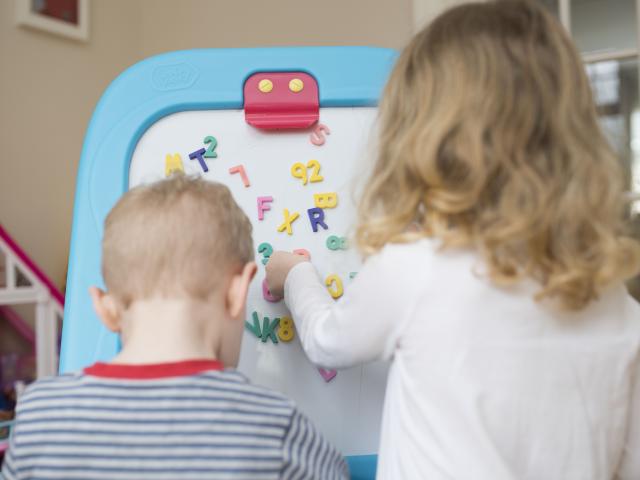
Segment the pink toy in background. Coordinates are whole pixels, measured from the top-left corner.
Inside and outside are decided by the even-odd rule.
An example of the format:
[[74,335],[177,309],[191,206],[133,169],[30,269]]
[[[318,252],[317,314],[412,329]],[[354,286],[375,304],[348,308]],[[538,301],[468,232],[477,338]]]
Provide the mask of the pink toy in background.
[[16,381],[22,381],[28,383],[34,379],[33,374],[36,357],[36,336],[31,326],[13,309],[5,305],[0,305],[0,319],[4,319],[30,346],[30,350],[28,354],[8,353],[0,353],[0,392],[12,388]]
[[[33,345],[36,357],[36,378],[57,374],[58,369],[59,339],[59,331],[63,315],[64,297],[53,283],[0,224],[0,267],[5,267],[0,272],[0,316],[6,320],[12,328]],[[35,304],[35,328],[31,327],[10,305]],[[25,365],[18,365],[19,369]]]
[[[53,283],[0,224],[0,313],[0,321],[4,321],[30,345],[30,352],[24,355],[13,352],[0,354],[0,460],[8,446],[8,439],[12,422],[14,404],[18,396],[19,386],[34,380],[33,370],[37,377],[57,374],[60,343],[58,334],[63,315],[64,297]],[[11,306],[35,303],[35,329]]]

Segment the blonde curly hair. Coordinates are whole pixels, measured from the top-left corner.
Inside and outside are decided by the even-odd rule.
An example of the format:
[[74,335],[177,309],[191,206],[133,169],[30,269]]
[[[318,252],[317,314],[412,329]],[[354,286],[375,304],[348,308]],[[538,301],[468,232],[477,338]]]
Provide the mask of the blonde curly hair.
[[424,237],[440,237],[444,247],[471,245],[482,253],[489,277],[498,285],[510,284],[531,276],[542,285],[536,299],[553,298],[572,310],[586,306],[604,286],[632,277],[640,268],[640,244],[625,235],[625,204],[622,168],[599,127],[592,94],[579,54],[561,26],[544,8],[530,1],[501,0],[460,6],[444,13],[411,40],[398,59],[382,97],[379,115],[380,132],[377,159],[359,205],[359,222],[355,236],[362,252],[369,255],[389,243],[409,242]]

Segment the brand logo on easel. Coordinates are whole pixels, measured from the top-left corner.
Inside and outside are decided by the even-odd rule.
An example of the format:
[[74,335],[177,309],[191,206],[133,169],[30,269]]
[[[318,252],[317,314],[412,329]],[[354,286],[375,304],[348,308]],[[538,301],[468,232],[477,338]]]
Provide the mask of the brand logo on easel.
[[165,91],[182,89],[190,87],[195,81],[198,75],[197,69],[186,63],[178,63],[180,64],[166,65],[157,67],[153,72],[152,79],[152,84],[156,89]]

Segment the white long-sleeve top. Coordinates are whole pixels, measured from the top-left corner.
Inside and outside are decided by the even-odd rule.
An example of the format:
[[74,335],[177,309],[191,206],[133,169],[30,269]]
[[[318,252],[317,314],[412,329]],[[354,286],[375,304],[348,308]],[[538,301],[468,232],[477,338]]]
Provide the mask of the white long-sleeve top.
[[390,245],[368,260],[339,301],[333,301],[310,262],[299,264],[289,272],[285,285],[285,300],[295,321],[304,350],[312,362],[325,367],[342,368],[378,359],[391,359],[383,416],[377,479],[390,480],[435,479],[510,480],[571,480],[640,479],[640,308],[622,286],[608,290],[585,309],[571,314],[537,302],[532,297],[540,289],[532,281],[500,289],[479,272],[479,257],[471,251],[457,250],[440,251],[431,239],[410,244]]

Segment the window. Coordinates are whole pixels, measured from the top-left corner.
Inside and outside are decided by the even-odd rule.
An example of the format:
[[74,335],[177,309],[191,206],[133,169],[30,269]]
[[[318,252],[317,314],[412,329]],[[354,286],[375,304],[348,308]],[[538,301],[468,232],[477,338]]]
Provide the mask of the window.
[[[553,12],[570,32],[585,61],[585,65],[594,93],[602,126],[612,146],[618,154],[627,175],[630,201],[629,212],[633,234],[640,239],[640,109],[638,97],[640,86],[638,52],[638,6],[640,0],[538,0]],[[628,283],[631,293],[640,301],[640,275]]]

